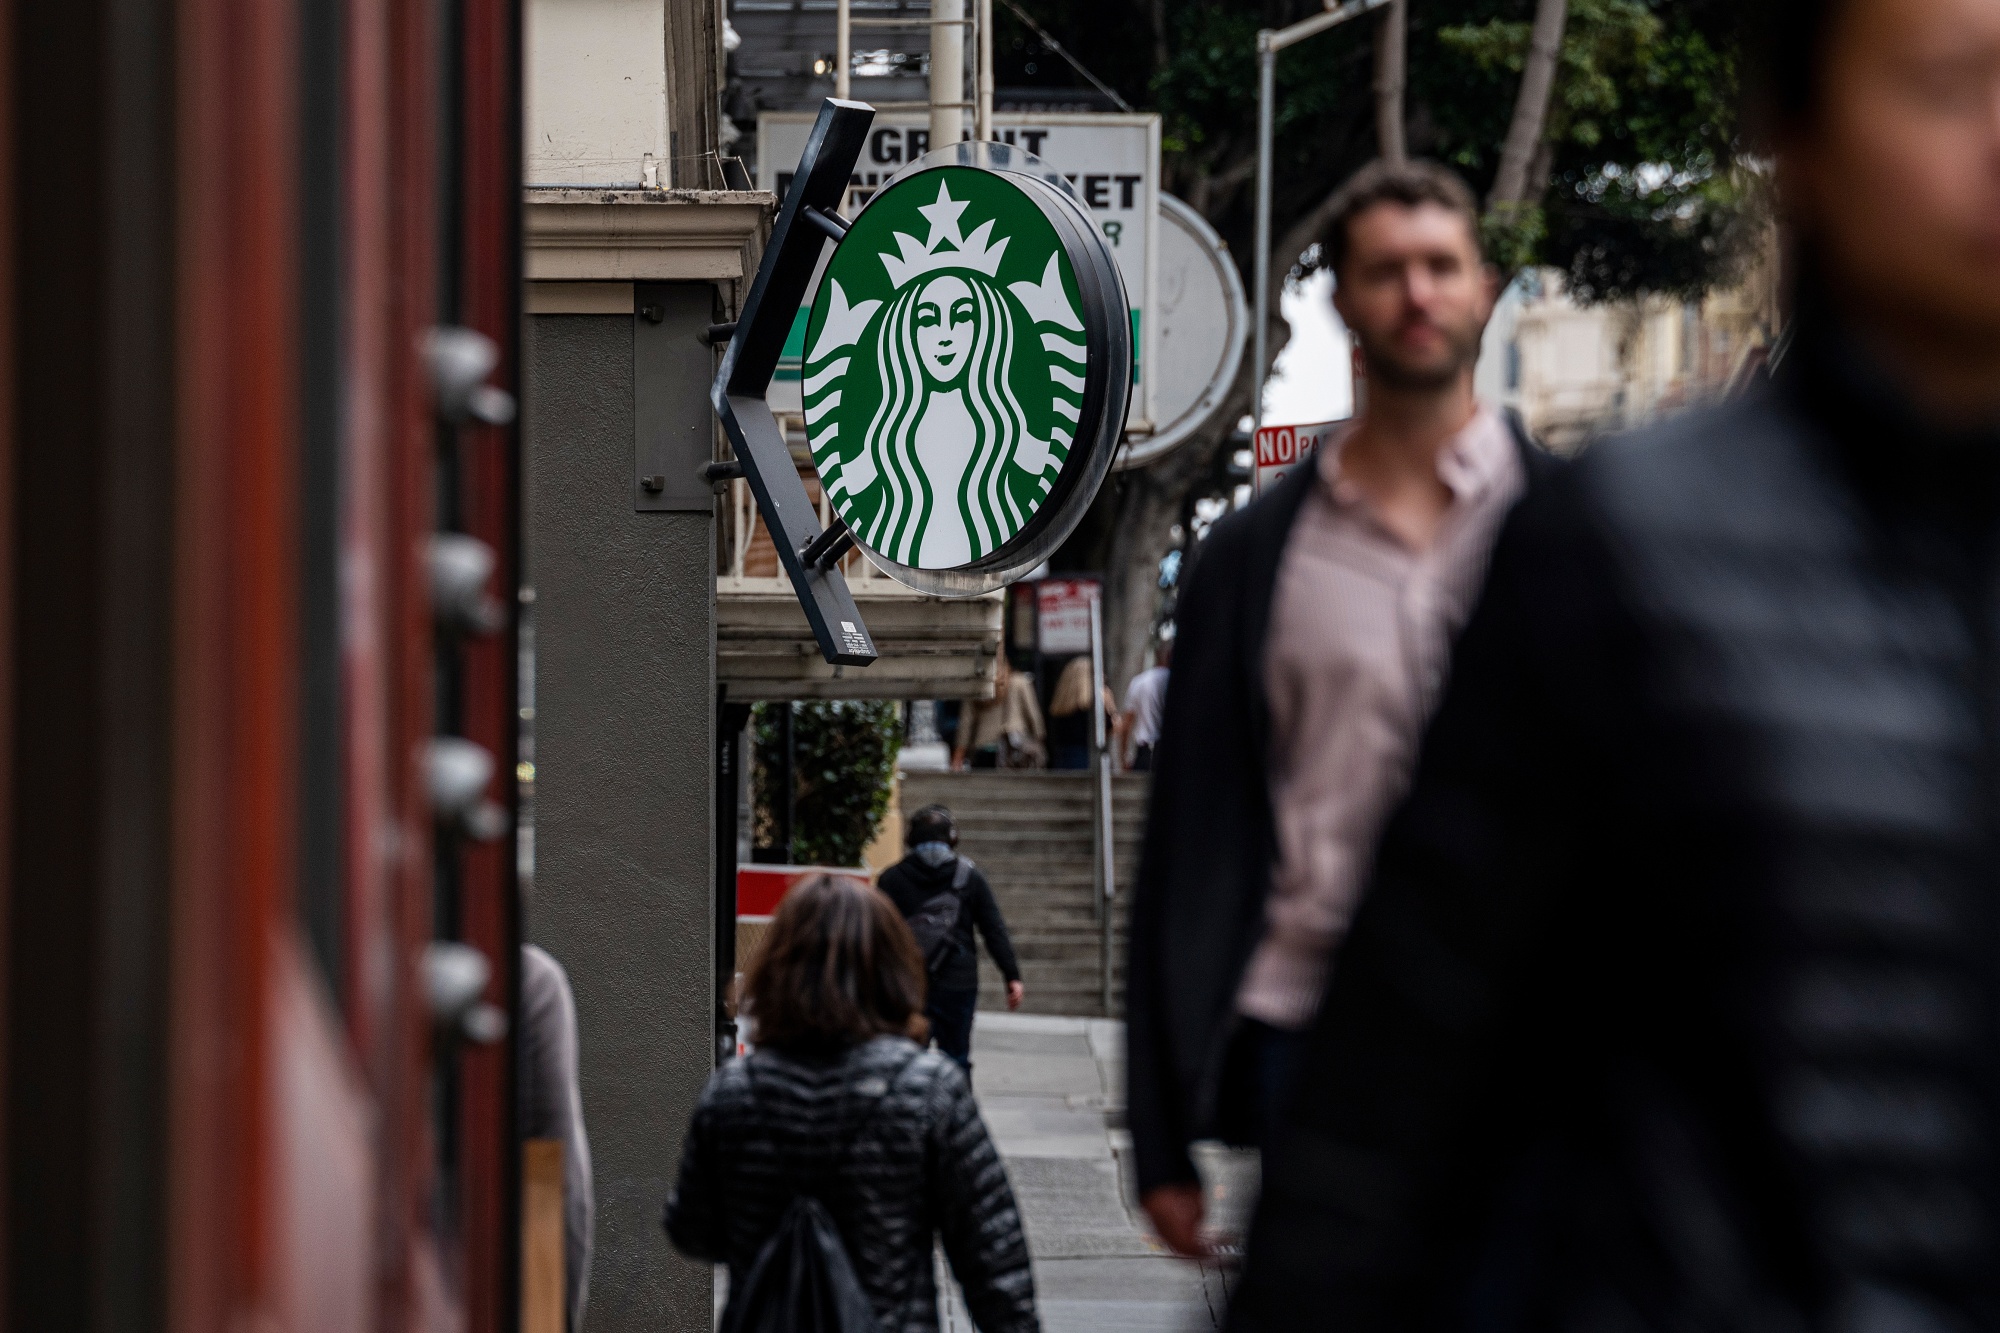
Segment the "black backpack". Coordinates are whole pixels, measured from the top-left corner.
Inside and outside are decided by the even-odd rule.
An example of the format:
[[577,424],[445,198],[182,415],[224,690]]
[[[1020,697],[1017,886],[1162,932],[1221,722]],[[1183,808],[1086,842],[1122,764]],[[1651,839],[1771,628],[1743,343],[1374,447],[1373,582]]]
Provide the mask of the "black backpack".
[[[732,1289],[720,1333],[880,1333],[881,1326],[868,1295],[860,1283],[838,1229],[820,1196],[802,1189],[789,1203],[777,1228],[760,1249],[739,1290]],[[836,1180],[817,1182],[823,1193],[837,1186],[837,1174],[852,1143],[852,1134],[832,1157]],[[876,1102],[888,1093],[914,1058],[914,1053],[885,1078]],[[855,1133],[872,1120],[872,1107],[856,1118]]]
[[923,957],[928,975],[935,977],[951,961],[956,950],[954,932],[964,909],[964,891],[974,867],[969,858],[958,856],[950,887],[937,893],[906,919]]

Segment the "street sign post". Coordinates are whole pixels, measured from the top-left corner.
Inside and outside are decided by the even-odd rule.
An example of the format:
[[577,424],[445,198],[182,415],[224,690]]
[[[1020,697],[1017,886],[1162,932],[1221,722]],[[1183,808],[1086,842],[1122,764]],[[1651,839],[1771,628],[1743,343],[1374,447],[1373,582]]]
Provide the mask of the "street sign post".
[[[1259,73],[1258,151],[1255,202],[1254,310],[1253,421],[1261,429],[1267,365],[1268,305],[1271,295],[1270,264],[1275,115],[1275,64],[1277,54],[1291,45],[1376,9],[1390,0],[1348,0],[1338,4],[1328,0],[1328,10],[1280,29],[1260,29],[1256,36]],[[1289,270],[1292,259],[1286,259],[1285,270]]]

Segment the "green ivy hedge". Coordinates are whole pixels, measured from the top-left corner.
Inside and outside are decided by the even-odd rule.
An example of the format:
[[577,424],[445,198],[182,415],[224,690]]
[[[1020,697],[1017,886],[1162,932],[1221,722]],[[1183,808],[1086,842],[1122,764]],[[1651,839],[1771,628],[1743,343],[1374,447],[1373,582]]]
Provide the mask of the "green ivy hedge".
[[863,853],[888,809],[902,730],[900,706],[893,702],[826,701],[758,704],[753,712],[754,758],[755,842],[767,848],[775,843],[781,819],[782,717],[787,706],[793,711],[794,824],[790,863],[860,867]]

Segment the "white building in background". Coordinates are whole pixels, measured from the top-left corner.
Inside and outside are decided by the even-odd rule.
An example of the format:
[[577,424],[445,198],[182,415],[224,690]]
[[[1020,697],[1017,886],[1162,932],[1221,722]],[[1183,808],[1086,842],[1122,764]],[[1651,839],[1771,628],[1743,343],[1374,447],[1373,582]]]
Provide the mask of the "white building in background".
[[526,69],[525,178],[527,185],[661,189],[671,184],[665,0],[535,0],[524,8],[528,57]]
[[[1573,452],[1595,437],[1636,426],[1724,391],[1744,368],[1746,358],[1775,339],[1779,320],[1774,262],[1766,260],[1737,285],[1689,303],[1665,297],[1601,304],[1580,304],[1567,294],[1561,270],[1540,268],[1521,275],[1503,294],[1485,331],[1474,386],[1482,401],[1519,411],[1535,436],[1557,452]],[[1291,332],[1266,383],[1265,424],[1296,425],[1346,418],[1355,408],[1350,337],[1331,306],[1332,276],[1320,270],[1283,290],[1281,310]]]
[[1597,305],[1581,305],[1566,294],[1561,271],[1544,268],[1521,276],[1505,293],[1487,330],[1476,377],[1477,390],[1485,400],[1519,410],[1532,433],[1558,452],[1572,452],[1600,434],[1636,426],[1725,390],[1753,350],[1769,344],[1778,330],[1775,288],[1768,265],[1755,270],[1742,284],[1690,303],[1662,297]]
[[1264,398],[1264,422],[1273,425],[1296,425],[1345,419],[1354,413],[1351,336],[1332,307],[1333,275],[1322,268],[1307,275],[1302,282],[1283,285],[1279,307],[1290,332],[1284,347],[1279,351],[1266,383]]

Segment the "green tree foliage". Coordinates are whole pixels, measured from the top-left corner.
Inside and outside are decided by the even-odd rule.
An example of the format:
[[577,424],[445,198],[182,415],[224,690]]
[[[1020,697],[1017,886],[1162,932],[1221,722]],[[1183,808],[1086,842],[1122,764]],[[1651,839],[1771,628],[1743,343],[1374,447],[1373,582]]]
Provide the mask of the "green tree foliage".
[[[1733,6],[1714,0],[1572,0],[1533,206],[1489,239],[1507,268],[1544,263],[1565,269],[1581,299],[1616,299],[1654,292],[1689,296],[1732,278],[1757,212],[1756,180],[1740,166]],[[1201,210],[1230,242],[1248,275],[1253,214],[1257,78],[1254,33],[1322,12],[1317,0],[1023,0],[1023,6],[1076,56],[1136,105],[1163,113],[1166,186]],[[1533,0],[1429,0],[1410,7],[1407,120],[1411,154],[1450,162],[1484,195],[1496,171],[1527,47]],[[1365,18],[1295,46],[1278,56],[1273,233],[1280,239],[1376,151],[1370,83],[1373,21]],[[1032,48],[1035,41],[1001,7],[1001,48]],[[1066,66],[1048,57],[1036,64],[1044,80],[1068,81]]]
[[793,863],[857,867],[888,807],[895,764],[901,742],[900,710],[895,703],[836,701],[759,704],[754,713],[755,761],[752,774],[758,842],[771,846],[782,819],[782,717],[787,706],[793,713],[794,827],[790,859]]
[[[1540,158],[1531,164],[1529,204],[1486,230],[1493,257],[1507,271],[1543,263],[1566,271],[1573,296],[1609,301],[1651,293],[1688,296],[1732,280],[1760,217],[1761,179],[1743,164],[1737,116],[1736,16],[1758,0],[1572,0]],[[1163,186],[1202,213],[1228,244],[1247,284],[1252,281],[1257,108],[1255,34],[1324,12],[1324,0],[1016,0],[1053,37],[1134,106],[1163,114]],[[1516,99],[1535,0],[1422,0],[1409,6],[1405,124],[1409,154],[1450,162],[1484,199],[1491,189]],[[1350,175],[1376,155],[1372,19],[1364,18],[1306,40],[1277,57],[1273,193],[1274,275],[1308,267],[1326,200]],[[1249,405],[1251,368],[1246,361],[1237,384],[1202,435],[1149,468],[1114,475],[1053,566],[1108,574],[1111,675],[1121,681],[1140,666],[1152,613],[1153,575],[1175,522],[1187,529],[1198,498],[1229,493],[1227,431]],[[1001,87],[1085,88],[1085,83],[997,2],[996,77]],[[1272,358],[1286,341],[1273,299]]]
[[[1728,33],[1702,21],[1701,6],[1641,0],[1572,0],[1545,140],[1540,205],[1513,235],[1488,235],[1497,259],[1511,268],[1540,262],[1568,269],[1570,292],[1582,300],[1611,299],[1650,292],[1690,297],[1733,275],[1757,213],[1756,179],[1736,165],[1738,70]],[[1528,46],[1529,22],[1503,15],[1514,6],[1493,3],[1494,15],[1436,27],[1427,48],[1434,60],[1423,81],[1423,105],[1432,118],[1437,154],[1476,181],[1490,178],[1506,126],[1505,95],[1517,84]]]

